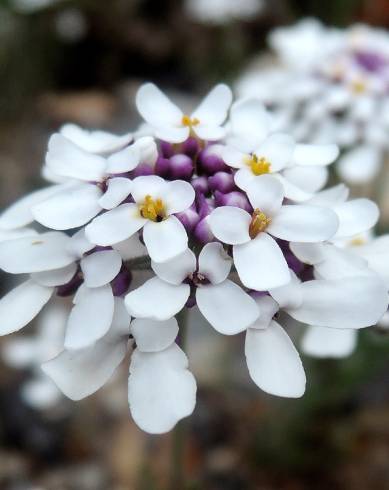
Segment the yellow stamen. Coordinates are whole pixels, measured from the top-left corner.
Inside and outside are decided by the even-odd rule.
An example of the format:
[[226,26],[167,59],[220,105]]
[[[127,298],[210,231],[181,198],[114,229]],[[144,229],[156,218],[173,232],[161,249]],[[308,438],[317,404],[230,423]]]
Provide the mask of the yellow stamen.
[[184,114],[181,121],[183,126],[190,127],[197,126],[200,122],[198,118],[190,118],[190,116]]
[[250,168],[254,175],[258,176],[261,175],[266,174],[271,172],[271,163],[264,157],[259,157],[255,154],[251,154],[253,155],[247,157],[246,159],[246,163]]
[[41,240],[35,240],[30,244],[35,245],[39,245],[45,243]]
[[253,213],[251,222],[249,226],[249,234],[252,239],[254,239],[257,235],[265,230],[271,222],[271,218],[270,218],[264,213],[258,209],[255,209]]
[[366,240],[364,238],[360,237],[356,237],[350,241],[350,245],[353,246],[361,246],[366,244]]
[[163,220],[166,216],[165,207],[162,200],[160,198],[154,199],[149,195],[146,195],[145,197],[144,204],[140,205],[139,209],[141,216],[145,218],[155,222],[159,222]]
[[366,84],[362,81],[360,80],[358,81],[354,81],[351,85],[351,90],[356,94],[361,94],[365,92],[367,87],[366,88]]

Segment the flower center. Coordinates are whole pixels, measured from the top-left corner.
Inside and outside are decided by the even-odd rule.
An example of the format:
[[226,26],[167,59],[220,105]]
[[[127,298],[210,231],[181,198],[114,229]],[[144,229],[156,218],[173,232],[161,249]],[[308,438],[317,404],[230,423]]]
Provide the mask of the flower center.
[[367,87],[366,88],[366,84],[362,81],[360,80],[358,81],[354,81],[351,85],[351,90],[356,94],[361,94],[365,92]]
[[264,157],[259,157],[255,154],[251,154],[253,155],[247,157],[246,162],[246,163],[250,168],[253,174],[257,176],[269,173],[271,172],[271,163]]
[[190,128],[194,126],[197,126],[200,122],[201,121],[197,118],[191,118],[191,117],[187,115],[183,115],[181,122],[182,122],[182,125]]
[[150,220],[155,222],[159,222],[166,218],[165,206],[163,202],[160,198],[154,199],[149,195],[146,195],[145,198],[144,203],[139,206],[139,210],[142,217]]
[[249,226],[249,234],[251,238],[252,239],[253,239],[260,233],[264,231],[271,222],[271,218],[270,218],[264,213],[258,209],[255,209],[252,216],[251,222]]
[[210,283],[210,282],[205,275],[197,271],[196,271],[188,275],[188,282],[194,287],[198,287],[202,285],[206,285]]
[[350,241],[350,245],[353,246],[361,246],[366,244],[366,240],[362,237],[356,237]]

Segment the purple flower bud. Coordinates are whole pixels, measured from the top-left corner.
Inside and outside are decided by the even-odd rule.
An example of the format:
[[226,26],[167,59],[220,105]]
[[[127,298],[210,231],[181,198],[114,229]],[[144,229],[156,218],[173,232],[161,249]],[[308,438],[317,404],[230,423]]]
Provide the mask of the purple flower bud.
[[230,173],[220,171],[209,177],[208,180],[209,186],[212,191],[219,191],[223,193],[229,193],[235,189],[235,184],[233,175]]
[[197,193],[206,194],[209,192],[209,186],[207,177],[203,176],[199,176],[201,177],[195,177],[195,178],[191,180],[191,184]]
[[117,297],[122,295],[126,293],[130,286],[132,279],[132,273],[126,267],[122,266],[121,270],[116,277],[112,280],[111,284],[113,295]]
[[182,152],[187,155],[191,157],[193,157],[198,153],[199,149],[199,144],[196,138],[190,137],[182,144]]
[[209,226],[207,217],[205,217],[197,224],[193,232],[194,236],[200,243],[205,244],[215,241],[215,238],[211,231]]
[[200,194],[197,199],[197,206],[200,219],[202,219],[207,216],[214,210],[215,206],[215,204],[213,200],[209,198],[205,198],[205,196],[201,194]]
[[246,196],[243,192],[237,191],[230,192],[226,194],[224,194],[216,190],[214,194],[216,207],[225,206],[233,206],[241,208],[248,212],[252,212],[252,207],[249,202]]
[[79,270],[78,270],[71,280],[67,283],[58,287],[57,288],[56,292],[57,296],[63,297],[67,297],[74,294],[82,283],[83,283],[83,279],[82,275]]
[[221,145],[210,145],[200,152],[199,156],[198,161],[203,171],[209,175],[212,175],[220,171],[227,171],[229,168],[224,162],[221,156]]
[[200,217],[196,210],[194,205],[193,204],[190,208],[182,212],[178,213],[175,215],[181,222],[184,226],[187,232],[192,232],[195,226],[196,226],[200,219]]
[[166,158],[170,158],[174,153],[174,148],[172,144],[168,142],[164,141],[160,141],[160,149],[163,157]]
[[132,178],[137,178],[135,177],[141,176],[154,175],[154,168],[151,166],[147,164],[141,163],[132,171]]
[[171,178],[175,179],[179,179],[188,180],[190,179],[193,173],[194,169],[193,161],[189,156],[182,154],[178,154],[171,157],[169,161],[170,170],[170,174]]
[[160,176],[163,177],[167,177],[169,173],[170,167],[169,163],[169,159],[159,156],[157,159],[155,167],[155,173]]

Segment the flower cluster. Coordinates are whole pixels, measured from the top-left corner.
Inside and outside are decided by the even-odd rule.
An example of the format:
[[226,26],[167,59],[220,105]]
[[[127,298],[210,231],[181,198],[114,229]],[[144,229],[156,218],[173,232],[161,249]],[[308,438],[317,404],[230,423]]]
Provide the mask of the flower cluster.
[[[45,305],[57,297],[72,297],[73,306],[68,316],[61,352],[41,366],[65,395],[76,401],[93,393],[106,383],[127,354],[131,353],[128,393],[131,416],[144,431],[163,434],[195,409],[196,383],[183,350],[184,314],[198,312],[222,335],[245,333],[245,351],[250,377],[263,391],[284,397],[302,397],[306,380],[300,357],[285,329],[279,324],[279,311],[313,328],[356,329],[376,324],[388,308],[388,277],[372,255],[361,253],[357,258],[341,244],[371,230],[378,218],[377,205],[366,199],[347,200],[347,188],[340,186],[324,190],[328,166],[339,156],[337,146],[297,144],[290,135],[273,131],[272,117],[257,99],[232,100],[230,88],[218,84],[192,113],[183,112],[153,84],[142,85],[136,96],[136,106],[146,122],[132,135],[117,136],[103,132],[89,132],[68,124],[50,138],[42,175],[52,184],[25,197],[8,208],[0,217],[0,267],[10,274],[29,274],[28,278],[0,300],[0,335],[18,331],[35,318]],[[47,227],[44,232],[31,226],[33,222]]]
[[386,31],[358,25],[343,30],[325,27],[316,20],[307,19],[291,27],[275,29],[271,34],[269,41],[279,60],[281,66],[264,71],[251,70],[239,80],[238,90],[242,96],[254,95],[276,110],[278,115],[276,126],[280,129],[290,131],[298,141],[331,142],[338,144],[344,151],[338,166],[338,172],[344,181],[354,184],[367,182],[376,176],[388,151],[389,111],[389,36]]

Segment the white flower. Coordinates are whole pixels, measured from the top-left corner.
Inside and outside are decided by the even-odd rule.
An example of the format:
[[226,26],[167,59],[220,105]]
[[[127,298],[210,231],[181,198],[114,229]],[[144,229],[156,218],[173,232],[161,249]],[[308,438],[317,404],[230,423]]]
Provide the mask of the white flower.
[[193,188],[189,183],[180,180],[168,182],[157,176],[142,176],[134,179],[131,194],[135,202],[120,205],[116,208],[97,217],[86,227],[86,235],[91,242],[101,246],[111,245],[122,241],[130,237],[138,231],[143,228],[143,239],[151,259],[157,262],[162,262],[168,260],[181,253],[187,248],[188,239],[185,229],[181,223],[174,215],[189,208],[193,202],[195,195]]
[[242,0],[238,3],[234,0],[186,0],[186,9],[192,18],[202,23],[220,25],[236,20],[249,20],[257,15],[264,8],[264,0]]
[[244,330],[258,317],[259,311],[253,299],[237,285],[227,278],[231,270],[232,260],[225,252],[220,243],[209,243],[202,250],[198,258],[198,266],[195,254],[188,249],[180,255],[169,261],[162,263],[152,263],[152,267],[157,276],[149,280],[137,289],[129,293],[126,297],[126,305],[131,316],[152,318],[158,320],[166,320],[177,314],[184,307],[188,300],[192,289],[195,289],[195,299],[200,311],[213,327],[221,333],[229,335],[235,334]]
[[382,150],[378,147],[366,144],[364,145],[360,145],[344,153],[339,160],[337,166],[337,171],[342,180],[351,184],[361,184],[373,180],[378,174],[381,168],[383,160]]
[[194,112],[190,115],[186,115],[174,104],[153,84],[148,83],[141,86],[136,96],[136,103],[138,110],[147,123],[148,123],[154,128],[156,137],[169,142],[176,143],[185,141],[189,136],[192,130],[200,139],[207,140],[218,140],[224,137],[226,131],[221,127],[227,116],[227,112],[231,103],[232,97],[231,91],[226,85],[222,84],[217,85],[205,98]]
[[313,326],[315,327],[308,327],[301,341],[301,347],[304,353],[313,357],[322,358],[342,358],[347,357],[353,353],[356,347],[358,333],[356,330],[346,329],[335,329]]
[[151,433],[162,433],[171,430],[180,419],[191,414],[195,406],[196,394],[196,383],[194,377],[188,370],[188,362],[184,353],[174,342],[178,332],[177,321],[172,319],[162,322],[146,319],[135,319],[131,324],[131,333],[129,328],[130,320],[122,299],[116,297],[114,318],[110,329],[105,336],[88,348],[76,350],[64,350],[55,358],[45,363],[42,367],[45,373],[51,377],[65,395],[74,400],[79,400],[95,392],[108,381],[118,366],[124,359],[128,350],[130,332],[134,337],[138,348],[132,353],[129,381],[129,404],[132,415],[136,423],[144,430]]
[[65,124],[60,128],[59,132],[69,140],[79,146],[83,150],[90,153],[103,154],[108,154],[116,152],[122,149],[130,143],[132,139],[132,135],[129,133],[120,136],[107,132],[98,130],[94,131],[90,131],[82,128],[74,124]]
[[247,287],[256,290],[267,290],[288,283],[290,279],[289,269],[280,247],[271,235],[284,240],[295,241],[310,242],[319,242],[331,238],[336,232],[338,225],[338,220],[335,214],[330,210],[319,206],[297,205],[282,205],[284,197],[284,191],[281,183],[275,177],[264,175],[255,178],[248,186],[247,194],[254,211],[252,215],[239,208],[226,206],[215,209],[211,214],[209,220],[210,227],[215,237],[224,243],[233,245],[233,253],[234,263],[242,283]]
[[248,98],[234,103],[231,110],[229,145],[224,150],[222,155],[225,162],[230,166],[238,169],[235,175],[235,182],[240,189],[247,190],[248,185],[256,176],[270,173],[276,176],[284,185],[286,197],[293,200],[300,201],[306,200],[325,183],[327,176],[326,166],[333,162],[338,157],[339,151],[336,145],[319,145],[295,144],[294,140],[289,135],[281,133],[271,133],[270,117],[258,99]]
[[65,230],[81,226],[87,223],[104,209],[113,209],[129,196],[132,188],[132,182],[130,178],[117,175],[133,170],[140,162],[144,152],[156,158],[156,146],[152,138],[146,137],[140,140],[107,158],[86,152],[59,133],[50,138],[48,151],[46,159],[46,165],[52,173],[71,180],[70,184],[52,196],[35,204],[32,209],[32,214],[38,222],[52,229]]

